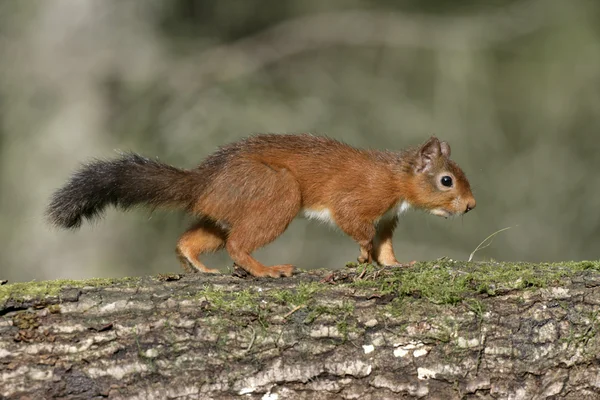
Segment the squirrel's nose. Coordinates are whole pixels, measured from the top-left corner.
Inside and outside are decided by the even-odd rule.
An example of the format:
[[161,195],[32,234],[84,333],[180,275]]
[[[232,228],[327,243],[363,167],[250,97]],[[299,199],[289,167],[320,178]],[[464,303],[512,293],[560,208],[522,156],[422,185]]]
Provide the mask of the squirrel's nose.
[[470,211],[476,207],[476,203],[475,199],[470,199],[472,200],[468,201],[465,211],[465,213],[469,212]]

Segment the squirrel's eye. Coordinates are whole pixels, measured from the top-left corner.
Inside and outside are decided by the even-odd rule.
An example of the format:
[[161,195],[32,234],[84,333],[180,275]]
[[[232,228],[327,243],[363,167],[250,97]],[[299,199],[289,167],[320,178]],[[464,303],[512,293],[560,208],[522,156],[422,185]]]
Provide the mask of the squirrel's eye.
[[441,179],[441,183],[443,186],[450,187],[452,186],[453,182],[452,178],[449,176],[443,176]]

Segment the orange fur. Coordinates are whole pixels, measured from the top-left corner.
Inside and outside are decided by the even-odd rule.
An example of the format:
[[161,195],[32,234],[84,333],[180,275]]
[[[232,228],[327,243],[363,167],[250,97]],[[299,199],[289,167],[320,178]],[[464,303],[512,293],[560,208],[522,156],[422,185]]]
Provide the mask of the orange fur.
[[[200,217],[200,221],[178,239],[177,252],[183,265],[202,272],[214,272],[198,260],[199,255],[225,248],[235,263],[255,276],[291,276],[294,267],[287,264],[266,267],[251,256],[252,252],[278,238],[301,210],[311,210],[332,219],[337,226],[360,245],[360,262],[376,261],[383,265],[397,264],[392,245],[392,237],[398,218],[395,208],[405,204],[445,217],[464,214],[476,206],[468,180],[457,164],[450,160],[450,145],[433,137],[420,147],[399,152],[358,149],[328,138],[310,135],[280,135],[270,134],[254,136],[219,149],[194,170],[184,171],[133,155],[119,161],[94,163],[74,177],[72,182],[56,194],[48,213],[58,225],[75,228],[83,218],[90,218],[100,213],[107,203],[125,207],[142,202],[155,206],[179,206]],[[447,177],[453,181],[450,187],[441,183]],[[129,171],[125,180],[117,177],[124,171]],[[104,190],[104,185],[117,188],[112,192]],[[87,185],[88,176],[96,179]]]
[[[267,244],[278,237],[301,209],[329,210],[335,223],[360,245],[361,253],[359,260],[363,262],[376,261],[383,265],[398,264],[392,246],[392,236],[398,217],[375,224],[377,220],[397,204],[405,200],[414,207],[428,210],[442,208],[450,215],[461,214],[476,206],[465,173],[442,152],[442,147],[449,153],[449,146],[433,137],[420,148],[397,153],[393,152],[357,149],[327,138],[308,135],[261,135],[226,147],[208,159],[208,166],[213,160],[218,167],[218,171],[194,207],[195,212],[227,223],[230,227],[226,248],[236,263],[256,276],[290,275],[292,267],[277,266],[273,273],[249,256],[252,251]],[[433,179],[446,171],[455,178],[455,187],[451,190],[440,190]],[[424,172],[415,171],[423,161],[423,150],[431,150]],[[227,159],[229,150],[236,155]]]

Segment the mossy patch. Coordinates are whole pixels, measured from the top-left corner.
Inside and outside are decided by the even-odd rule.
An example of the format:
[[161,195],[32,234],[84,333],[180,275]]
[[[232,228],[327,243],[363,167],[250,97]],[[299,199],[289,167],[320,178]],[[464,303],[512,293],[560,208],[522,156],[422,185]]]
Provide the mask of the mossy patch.
[[277,324],[284,323],[307,325],[313,324],[316,320],[323,316],[328,316],[330,321],[334,323],[344,340],[355,327],[350,321],[354,311],[354,305],[351,301],[331,302],[315,296],[328,288],[326,284],[315,282],[300,282],[298,286],[284,289],[273,288],[260,291],[253,289],[246,289],[232,292],[223,290],[214,285],[207,285],[190,297],[203,303],[202,308],[210,313],[214,313],[224,320],[228,314],[237,317],[241,325],[258,325],[262,330],[256,329],[255,334],[260,342],[260,331],[264,333],[272,322],[275,315]]
[[580,348],[585,355],[594,357],[595,358],[598,353],[598,335],[600,332],[600,322],[598,318],[600,313],[600,311],[596,310],[583,315],[579,314],[582,319],[582,323],[570,325],[568,335],[560,339],[570,347]]
[[213,285],[206,285],[192,297],[196,299],[207,301],[209,309],[221,311],[230,313],[242,311],[255,311],[260,300],[260,294],[255,290],[245,289],[240,291],[226,292],[219,288]]
[[0,286],[0,304],[4,304],[7,300],[20,301],[35,299],[40,299],[48,297],[58,297],[63,289],[68,288],[101,287],[118,284],[137,284],[141,278],[133,277],[127,278],[97,278],[85,280],[57,280],[37,282],[22,282],[5,285]]
[[361,279],[355,279],[350,285],[356,288],[375,288],[383,294],[390,293],[400,297],[424,298],[435,304],[446,304],[455,305],[478,295],[493,296],[515,290],[531,288],[539,288],[558,284],[562,281],[583,271],[591,270],[600,272],[600,261],[591,261],[552,263],[498,263],[494,262],[478,263],[468,263],[449,260],[438,260],[438,261],[418,263],[409,268],[386,268],[374,269],[370,267],[358,267],[356,274]]
[[294,307],[308,305],[312,300],[314,295],[324,289],[324,285],[315,282],[307,283],[301,282],[297,288],[289,289],[273,290],[269,291],[268,296],[275,301]]
[[231,292],[225,291],[214,285],[207,285],[190,297],[197,300],[206,302],[204,307],[207,311],[232,314],[247,313],[251,313],[260,317],[266,317],[267,308],[282,305],[291,310],[296,307],[309,307],[313,302],[313,296],[317,293],[322,290],[324,285],[313,282],[311,283],[300,283],[297,287],[288,289],[271,289],[260,292],[255,289],[247,289]]

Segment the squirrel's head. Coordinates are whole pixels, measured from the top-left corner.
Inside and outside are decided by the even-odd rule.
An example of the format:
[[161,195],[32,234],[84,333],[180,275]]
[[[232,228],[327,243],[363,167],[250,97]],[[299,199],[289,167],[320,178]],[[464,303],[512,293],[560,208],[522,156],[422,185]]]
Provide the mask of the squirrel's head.
[[476,202],[471,190],[467,177],[458,165],[450,159],[451,149],[447,142],[438,140],[435,136],[431,138],[416,150],[409,165],[411,178],[410,195],[407,199],[413,206],[426,210],[435,215],[445,217],[461,215],[475,208]]

